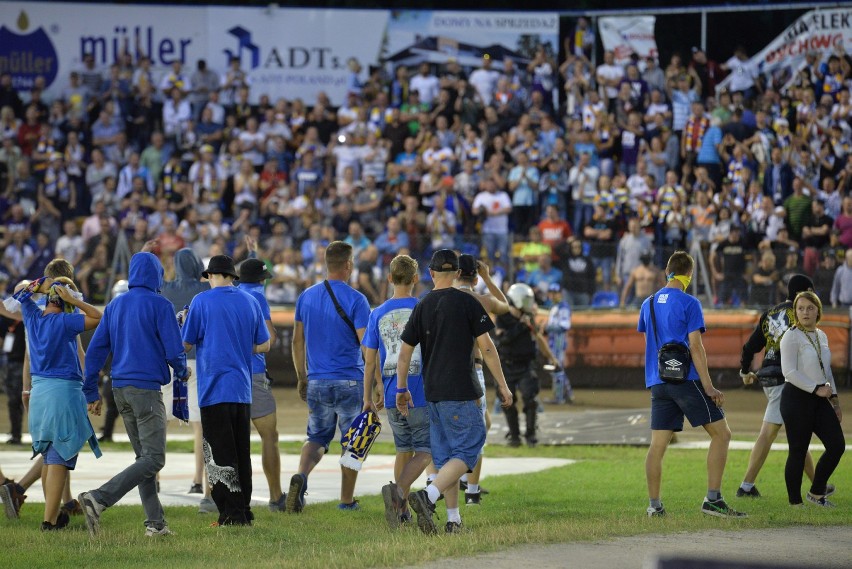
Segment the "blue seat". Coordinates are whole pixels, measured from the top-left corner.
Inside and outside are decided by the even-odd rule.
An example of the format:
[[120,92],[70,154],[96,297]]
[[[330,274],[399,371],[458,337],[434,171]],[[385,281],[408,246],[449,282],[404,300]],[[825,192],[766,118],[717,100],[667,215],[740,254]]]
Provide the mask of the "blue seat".
[[594,294],[591,300],[591,308],[615,308],[619,306],[619,294],[613,291],[599,291]]

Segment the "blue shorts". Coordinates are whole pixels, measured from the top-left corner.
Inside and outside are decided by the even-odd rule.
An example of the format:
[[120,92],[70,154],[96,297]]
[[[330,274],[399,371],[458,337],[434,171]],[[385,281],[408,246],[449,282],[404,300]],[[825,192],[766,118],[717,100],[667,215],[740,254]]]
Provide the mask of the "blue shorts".
[[74,456],[68,460],[64,460],[55,449],[51,443],[43,454],[44,458],[44,465],[60,465],[64,466],[70,470],[74,470],[76,466],[78,455]]
[[705,393],[699,381],[688,381],[680,385],[664,384],[651,386],[651,430],[660,430],[682,431],[684,416],[688,419],[692,427],[699,427],[725,418],[723,410],[716,405]]
[[471,472],[475,466],[485,442],[486,434],[485,421],[477,399],[470,401],[456,401],[428,402],[429,417],[431,423],[430,432],[431,446],[434,466],[439,469],[451,459],[458,459],[465,463]]
[[307,401],[309,414],[307,429],[307,441],[322,445],[327,451],[334,436],[335,428],[339,427],[342,437],[356,417],[360,414],[363,406],[363,382],[358,380],[309,380],[307,391]]
[[408,408],[408,416],[404,418],[396,408],[387,408],[388,420],[392,428],[396,452],[404,452],[431,453],[430,438],[430,426],[429,415],[427,407]]

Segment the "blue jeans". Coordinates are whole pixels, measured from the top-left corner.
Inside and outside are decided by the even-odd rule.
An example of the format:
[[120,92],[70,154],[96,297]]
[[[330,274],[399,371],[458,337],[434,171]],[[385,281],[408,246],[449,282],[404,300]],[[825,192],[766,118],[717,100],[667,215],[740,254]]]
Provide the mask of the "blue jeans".
[[330,443],[334,439],[335,428],[339,427],[342,436],[361,412],[363,401],[363,380],[308,380],[307,401],[309,413],[307,429],[307,441],[322,445],[327,451]]
[[482,234],[482,240],[492,265],[499,255],[500,262],[508,267],[509,245],[508,234],[488,233]]
[[430,432],[430,421],[427,407],[408,408],[408,416],[404,418],[396,408],[387,408],[388,420],[392,428],[396,452],[404,452],[431,453]]
[[575,202],[574,211],[574,218],[572,228],[575,235],[582,235],[583,227],[592,219],[594,212],[594,204],[585,204],[581,202]]
[[428,406],[431,425],[430,433],[432,454],[435,467],[439,469],[452,459],[459,459],[472,471],[477,462],[485,441],[486,434],[484,418],[478,400],[456,401],[428,402]]
[[108,507],[112,506],[131,490],[137,486],[146,518],[145,525],[162,529],[164,522],[164,513],[157,494],[156,483],[156,476],[165,464],[166,436],[167,419],[161,390],[149,390],[128,386],[113,389],[116,405],[125,425],[126,432],[136,455],[135,462],[116,475],[98,489],[91,492],[98,502]]

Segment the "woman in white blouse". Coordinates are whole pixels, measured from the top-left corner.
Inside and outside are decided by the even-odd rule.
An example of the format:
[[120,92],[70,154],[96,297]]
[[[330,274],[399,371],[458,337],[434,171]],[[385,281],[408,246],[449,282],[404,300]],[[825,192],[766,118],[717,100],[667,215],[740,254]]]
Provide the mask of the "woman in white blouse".
[[799,505],[803,503],[801,492],[803,466],[812,434],[816,434],[825,447],[825,451],[817,463],[812,484],[806,496],[808,502],[823,507],[835,507],[826,497],[834,487],[828,488],[828,481],[838,464],[845,448],[845,440],[840,424],[842,414],[830,365],[831,357],[826,334],[817,328],[822,315],[822,306],[818,296],[809,290],[798,294],[794,301],[794,326],[785,333],[780,342],[782,371],[786,382],[782,392],[781,411],[787,433],[789,452],[785,470],[785,478],[790,505]]

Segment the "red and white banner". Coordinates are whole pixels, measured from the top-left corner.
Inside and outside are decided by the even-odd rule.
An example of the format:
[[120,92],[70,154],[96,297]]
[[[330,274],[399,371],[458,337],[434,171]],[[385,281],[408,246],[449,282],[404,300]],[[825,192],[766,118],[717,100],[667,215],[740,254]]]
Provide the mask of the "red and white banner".
[[[816,53],[822,61],[833,53],[837,53],[848,46],[852,46],[852,8],[837,8],[835,9],[819,9],[808,12],[799,18],[764,48],[749,60],[748,64],[760,74],[768,76],[773,84],[780,87],[787,84],[802,66],[808,53]],[[726,88],[730,81],[729,77],[716,87],[717,91]]]
[[614,51],[616,63],[622,65],[628,63],[632,54],[638,54],[642,59],[650,56],[657,57],[658,53],[654,30],[655,26],[655,16],[631,16],[627,17],[602,17],[598,19],[599,33],[605,50]]

